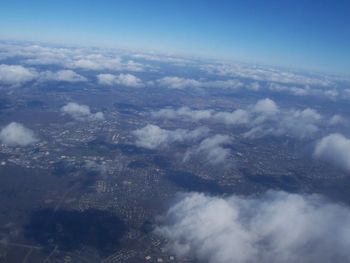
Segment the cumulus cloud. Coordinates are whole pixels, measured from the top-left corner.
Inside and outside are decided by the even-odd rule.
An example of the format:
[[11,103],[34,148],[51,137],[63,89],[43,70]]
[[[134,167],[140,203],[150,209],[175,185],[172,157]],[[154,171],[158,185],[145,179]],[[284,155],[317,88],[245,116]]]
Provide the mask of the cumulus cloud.
[[78,68],[92,70],[97,70],[114,69],[118,69],[120,68],[122,63],[120,58],[118,57],[108,57],[104,56],[101,54],[87,54],[89,55],[81,56],[81,57],[74,60],[70,63],[70,67],[74,68]]
[[277,92],[284,92],[289,93],[296,96],[304,96],[309,95],[310,89],[310,87],[309,86],[299,87],[282,85],[277,83],[270,83],[269,88],[269,90]]
[[223,80],[210,81],[202,80],[197,80],[188,78],[184,78],[173,76],[168,76],[163,78],[156,81],[157,85],[163,87],[175,89],[194,88],[227,88],[235,89],[240,87],[244,85],[240,82],[241,81],[235,79]]
[[219,112],[213,115],[213,118],[215,121],[224,123],[228,125],[244,125],[248,124],[251,120],[251,113],[245,110],[239,109],[236,110],[232,112]]
[[192,88],[198,87],[200,86],[200,82],[196,80],[192,79],[188,79],[179,77],[172,77],[168,76],[158,80],[158,85],[161,86],[162,86],[175,89]]
[[320,121],[322,117],[317,111],[309,108],[302,110],[289,110],[281,112],[277,115],[272,117],[267,115],[258,116],[254,121],[256,124],[248,131],[244,135],[244,137],[251,138],[260,138],[266,136],[283,136],[287,135],[296,138],[301,139],[308,138],[314,135],[319,129],[317,125]]
[[166,118],[168,119],[183,118],[197,121],[202,120],[210,120],[227,124],[236,125],[247,124],[252,121],[252,118],[255,113],[260,118],[274,115],[280,111],[277,105],[273,100],[267,98],[260,100],[255,104],[250,106],[247,110],[239,109],[232,112],[216,112],[212,110],[193,110],[187,107],[182,107],[176,110],[174,109],[162,109],[158,111],[154,111],[150,114],[156,118]]
[[[321,74],[311,73],[306,74],[289,70],[270,67],[245,64],[234,64],[220,63],[214,64],[199,65],[205,71],[222,77],[226,77],[239,79],[243,78],[257,84],[244,84],[243,87],[255,91],[254,87],[258,90],[265,89],[272,92],[286,93],[296,96],[306,96],[323,97],[332,100],[345,99],[349,99],[349,92],[344,87],[344,83],[348,83],[348,80],[333,76]],[[259,82],[265,85],[258,85]]]
[[0,84],[10,85],[13,86],[17,86],[21,85],[26,82],[34,80],[38,75],[38,74],[35,70],[31,69],[18,65],[11,65],[1,64],[0,67]]
[[343,117],[337,114],[336,114],[332,116],[329,121],[329,124],[334,126],[338,125],[342,125],[347,124],[347,120]]
[[61,108],[62,112],[69,115],[76,120],[85,121],[87,120],[96,121],[104,120],[104,116],[102,112],[92,113],[89,106],[85,105],[78,104],[73,102],[71,102]]
[[117,75],[109,74],[99,74],[98,76],[97,74],[98,83],[102,85],[112,86],[117,85],[131,87],[143,87],[144,85],[141,80],[135,76],[131,74],[121,74]]
[[99,53],[95,53],[89,54],[89,50],[87,55],[82,55],[78,56],[67,64],[67,67],[84,69],[97,71],[106,70],[123,70],[139,72],[140,71],[144,71],[144,66],[141,64],[132,60],[124,61],[122,58],[115,55],[107,55]]
[[208,64],[202,66],[202,69],[210,73],[218,74],[222,76],[239,77],[245,78],[258,81],[266,81],[278,83],[289,84],[309,85],[324,86],[324,87],[329,86],[333,83],[327,76],[314,75],[312,76],[285,70],[281,70],[276,68],[245,64]]
[[230,125],[236,125],[247,124],[250,120],[250,113],[247,111],[239,109],[232,112],[216,112],[212,110],[194,110],[187,107],[182,107],[178,109],[162,109],[158,111],[154,111],[150,114],[154,117],[159,118],[174,119],[179,118],[192,120],[196,121],[205,120],[210,120]]
[[41,73],[40,80],[43,81],[54,81],[73,82],[84,82],[88,80],[83,76],[71,70],[60,70],[56,72],[46,71]]
[[205,127],[201,127],[193,130],[179,129],[173,130],[169,130],[163,129],[155,125],[149,124],[144,127],[136,130],[131,133],[136,137],[136,145],[144,148],[153,149],[166,146],[172,143],[177,142],[181,142],[195,140],[203,137],[208,134],[209,130]]
[[212,197],[197,193],[191,193],[180,195],[177,201],[168,211],[154,231],[168,240],[167,248],[181,258],[192,258],[200,261],[212,263],[251,263],[255,262],[268,263],[284,263],[307,262],[311,263],[340,262],[350,262],[350,210],[346,207],[329,202],[318,195],[301,195],[270,191],[258,197],[241,197],[237,196],[223,197]]
[[253,108],[255,112],[260,113],[266,115],[273,115],[277,113],[279,109],[278,108],[277,104],[272,100],[268,98],[260,100],[254,105],[254,107]]
[[[220,111],[216,111],[208,109],[202,110],[196,110],[186,107],[182,107],[178,109],[173,109],[169,108],[151,112],[151,114],[154,118],[177,119],[195,121],[208,121],[230,125],[237,126],[239,125],[248,129],[242,135],[247,138],[258,138],[266,136],[291,136],[295,138],[302,139],[313,136],[319,129],[318,125],[322,123],[323,116],[314,109],[308,108],[302,110],[296,109],[280,109],[274,100],[267,98],[258,101],[254,104],[249,106],[245,109],[237,109],[231,112]],[[322,124],[329,125],[336,122],[338,118],[336,117],[328,122]]]
[[56,65],[70,69],[77,69],[97,71],[107,70],[114,71],[136,71],[134,72],[144,71],[147,66],[132,60],[124,58],[127,53],[126,51],[114,50],[98,48],[80,47],[55,47],[49,46],[18,43],[14,44],[15,43],[8,44],[0,43],[0,58],[9,58],[13,57],[20,58],[23,64],[38,65]]
[[333,164],[350,173],[350,139],[349,139],[342,135],[337,133],[334,133],[322,138],[316,145],[314,152],[314,156],[319,159],[324,160]]
[[36,137],[35,136],[33,131],[25,127],[21,124],[16,122],[13,122],[1,129],[0,134],[0,141],[4,144],[11,146],[26,146],[34,143],[38,141]]
[[224,147],[224,145],[229,144],[231,143],[231,139],[229,136],[225,135],[215,135],[205,139],[196,147],[186,152],[185,156],[184,157],[184,161],[187,161],[191,156],[192,155],[204,155],[207,163],[214,164],[214,165],[227,163],[227,160],[230,155],[230,150]]

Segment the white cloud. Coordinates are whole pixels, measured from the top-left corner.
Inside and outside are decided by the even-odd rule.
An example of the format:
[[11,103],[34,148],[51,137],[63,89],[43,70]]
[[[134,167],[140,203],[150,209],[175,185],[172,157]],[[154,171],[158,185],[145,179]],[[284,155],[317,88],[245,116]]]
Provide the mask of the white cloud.
[[106,70],[117,71],[144,71],[147,66],[131,60],[125,60],[121,57],[128,53],[125,51],[96,48],[57,47],[27,44],[4,44],[0,43],[0,58],[9,58],[14,57],[21,58],[24,64],[37,65],[56,65],[70,69],[78,69],[98,71]]
[[187,107],[182,107],[176,110],[174,109],[162,109],[158,111],[154,111],[151,113],[153,117],[158,118],[164,118],[168,119],[183,118],[196,121],[205,120],[209,120],[226,124],[231,125],[238,125],[247,124],[252,121],[253,114],[258,114],[260,119],[265,119],[270,116],[274,115],[280,111],[277,105],[273,100],[266,98],[267,99],[260,100],[255,104],[250,107],[246,110],[238,109],[232,112],[216,112],[212,110],[193,110]]
[[189,141],[198,139],[208,134],[208,129],[203,127],[192,130],[191,131],[183,129],[169,130],[163,129],[155,125],[148,124],[144,127],[136,130],[132,132],[136,139],[136,145],[145,148],[151,149],[155,149],[160,147],[164,147],[171,143]]
[[0,84],[18,86],[24,83],[35,79],[38,75],[38,74],[35,70],[23,67],[24,66],[16,65],[11,65],[1,64],[0,67]]
[[310,87],[308,86],[302,87],[304,88],[298,87],[292,86],[292,87],[275,83],[270,83],[269,88],[269,90],[277,92],[286,92],[296,96],[304,96],[309,95],[310,89]]
[[215,121],[224,123],[228,125],[244,125],[248,124],[251,120],[251,113],[248,112],[248,111],[240,109],[238,109],[232,112],[219,112],[213,115],[213,118]]
[[171,88],[174,89],[195,88],[214,88],[235,89],[240,87],[244,85],[240,82],[241,81],[235,79],[223,80],[210,81],[204,80],[198,80],[173,76],[168,76],[163,78],[156,81],[157,85],[161,87]]
[[41,75],[40,80],[45,81],[55,81],[74,82],[84,82],[88,80],[83,76],[71,70],[60,70],[56,72],[46,71],[41,73]]
[[188,88],[195,88],[200,86],[200,82],[196,80],[177,77],[173,77],[167,76],[169,77],[165,77],[157,81],[159,86],[163,86],[167,88],[179,89]]
[[0,134],[0,141],[5,144],[11,146],[26,146],[34,143],[38,141],[36,137],[35,136],[33,131],[25,127],[21,124],[14,122],[13,122],[1,129]]
[[227,160],[230,155],[230,150],[226,148],[224,148],[224,145],[229,144],[231,143],[231,139],[229,136],[225,135],[215,135],[213,136],[205,139],[196,147],[186,152],[185,156],[184,157],[184,161],[187,161],[193,154],[200,155],[204,155],[207,162],[211,164],[217,165],[218,164],[227,164]]
[[349,139],[342,135],[337,133],[333,133],[321,139],[316,145],[314,152],[314,156],[319,159],[327,161],[341,168],[346,171],[350,172],[350,139]]
[[131,74],[121,74],[117,75],[109,74],[99,74],[98,76],[97,74],[98,82],[99,84],[104,85],[110,86],[117,85],[131,87],[143,87],[144,85],[140,79],[135,76]]
[[[79,60],[74,61],[71,66],[73,68],[87,69],[92,70],[100,70],[105,69],[105,68],[102,63],[100,63],[97,61],[96,61],[89,59],[77,59]],[[119,66],[120,61],[118,60],[114,62],[118,63],[116,64]]]
[[211,73],[217,74],[222,76],[239,77],[260,81],[265,81],[281,83],[288,84],[311,85],[322,86],[329,86],[333,83],[327,76],[313,75],[314,76],[294,72],[286,70],[282,70],[270,67],[266,67],[254,65],[242,64],[209,64],[207,65],[203,65],[202,69]]
[[97,53],[91,53],[86,55],[82,55],[78,56],[69,63],[68,63],[67,67],[84,69],[98,71],[107,70],[111,70],[118,71],[123,70],[137,72],[144,71],[145,66],[139,63],[132,60],[123,61],[122,58],[115,56],[117,55],[112,55],[108,54],[108,55]]
[[77,58],[71,62],[69,66],[73,68],[87,69],[90,70],[99,70],[112,69],[110,70],[116,69],[120,69],[122,65],[122,60],[118,57],[107,57],[101,54],[89,54],[79,57],[81,58]]
[[[216,111],[208,109],[204,110],[194,110],[187,107],[182,107],[178,109],[163,109],[150,113],[154,118],[177,119],[195,121],[208,121],[236,126],[240,125],[241,126],[250,129],[243,133],[243,136],[247,138],[258,138],[266,136],[283,136],[287,135],[295,138],[302,139],[313,136],[319,129],[318,125],[323,121],[323,116],[313,109],[307,108],[302,110],[288,109],[281,110],[273,100],[267,98],[258,101],[254,104],[249,106],[245,109],[237,109],[232,112]],[[329,125],[329,123],[324,123],[325,125]]]
[[230,125],[236,125],[247,124],[250,120],[250,113],[244,110],[239,109],[232,112],[216,112],[212,110],[193,110],[187,107],[182,107],[176,110],[174,109],[162,109],[158,111],[154,111],[151,113],[153,117],[158,118],[174,119],[179,118],[197,121],[205,120],[209,120]]
[[260,100],[255,104],[253,108],[255,112],[260,113],[266,115],[272,115],[276,114],[279,110],[277,104],[272,100],[268,98],[266,98],[261,100]]
[[186,257],[197,259],[201,262],[218,263],[250,263],[254,262],[269,263],[284,263],[307,262],[311,263],[350,262],[350,212],[348,208],[337,204],[331,203],[316,195],[301,195],[282,192],[268,192],[258,197],[241,197],[237,196],[225,197],[212,197],[196,193],[182,194],[162,219],[156,233],[165,237],[168,241],[167,248],[181,258]]
[[347,120],[343,117],[337,114],[333,115],[330,119],[329,124],[334,126],[338,125],[342,125],[347,124]]
[[69,115],[76,120],[85,121],[85,120],[98,121],[104,120],[104,116],[102,112],[92,113],[91,114],[90,107],[86,105],[83,105],[79,104],[72,102],[71,102],[61,108],[62,112]]
[[322,117],[318,112],[309,108],[307,108],[303,110],[289,110],[281,112],[281,110],[278,115],[272,117],[267,115],[258,116],[254,121],[255,125],[247,132],[244,135],[244,137],[251,138],[260,138],[266,136],[283,136],[287,135],[291,136],[295,138],[302,139],[310,137],[314,135],[319,129],[317,125],[321,121]]
[[114,85],[115,79],[118,77],[112,74],[99,74],[98,76],[97,74],[98,83],[102,85],[106,85],[110,86]]

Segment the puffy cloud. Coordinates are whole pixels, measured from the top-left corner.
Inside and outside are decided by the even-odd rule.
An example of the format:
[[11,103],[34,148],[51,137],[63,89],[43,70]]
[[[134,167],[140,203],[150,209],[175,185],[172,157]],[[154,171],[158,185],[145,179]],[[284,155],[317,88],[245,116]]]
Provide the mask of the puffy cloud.
[[23,59],[21,63],[33,65],[57,65],[65,68],[74,69],[78,69],[98,71],[106,70],[117,71],[125,70],[126,71],[143,71],[147,66],[131,60],[124,60],[122,57],[128,52],[97,48],[57,47],[19,43],[15,44],[8,44],[0,43],[0,58],[9,58],[14,57]]
[[316,133],[319,129],[317,125],[320,121],[322,117],[318,112],[309,108],[302,110],[290,110],[283,112],[281,112],[277,115],[272,117],[265,115],[259,116],[254,120],[255,124],[249,131],[244,134],[244,137],[253,138],[258,138],[266,136],[283,136],[287,135],[291,136],[295,138],[302,139],[310,137]]
[[238,109],[232,112],[216,112],[212,110],[192,110],[186,107],[183,107],[176,110],[172,109],[164,109],[156,112],[152,112],[152,116],[159,118],[169,118],[167,119],[177,118],[188,119],[197,121],[202,120],[208,120],[229,125],[243,125],[250,128],[244,135],[245,137],[256,138],[266,136],[276,136],[289,135],[298,138],[306,138],[318,131],[317,123],[323,118],[317,111],[310,109],[281,111],[277,105],[273,100],[266,98],[267,99],[260,100],[255,104],[250,106],[246,110]]
[[248,111],[240,109],[238,109],[232,112],[220,112],[213,114],[213,120],[219,122],[229,125],[241,125],[248,124],[250,121],[251,115]]
[[33,131],[25,127],[21,124],[14,122],[13,122],[1,129],[0,134],[0,141],[5,144],[11,146],[26,146],[34,143],[38,141],[36,137],[35,136]]
[[267,98],[260,100],[255,104],[253,108],[255,112],[260,113],[266,115],[273,115],[277,113],[279,109],[278,108],[277,104],[272,100],[268,98]]
[[187,78],[175,77],[168,76],[158,80],[157,81],[158,86],[176,89],[193,88],[214,88],[235,89],[240,87],[244,85],[240,82],[241,81],[235,79],[223,80],[210,81],[200,80],[191,79]]
[[23,67],[24,66],[16,65],[11,65],[1,64],[0,67],[0,84],[18,86],[24,83],[35,79],[38,75],[38,74],[35,70]]
[[277,92],[286,92],[296,96],[304,96],[309,95],[309,94],[310,89],[309,86],[305,86],[304,88],[292,86],[292,87],[287,86],[276,83],[271,83],[269,86],[269,90]]
[[299,118],[305,119],[311,122],[320,120],[322,117],[316,110],[308,108],[305,109],[301,111],[299,110],[294,111],[294,114],[293,112],[294,117]]
[[97,74],[98,83],[102,85],[106,85],[110,86],[114,85],[115,79],[116,81],[117,76],[116,76],[112,74],[99,74],[98,76]]
[[41,75],[40,80],[45,81],[55,81],[74,82],[83,82],[88,80],[83,76],[71,70],[60,70],[56,72],[46,71],[41,73]]
[[162,109],[156,112],[155,111],[151,113],[153,117],[160,118],[174,119],[175,118],[185,118],[196,121],[203,120],[210,120],[227,124],[235,125],[248,124],[252,119],[253,115],[259,114],[259,118],[263,118],[274,115],[280,111],[277,105],[273,100],[266,98],[267,99],[260,100],[255,104],[246,110],[238,109],[232,112],[216,112],[212,110],[193,110],[187,107],[182,107],[176,110],[174,109]]
[[171,143],[178,142],[189,141],[198,139],[208,134],[209,130],[207,128],[201,127],[191,131],[183,129],[169,130],[163,129],[155,125],[148,124],[144,127],[133,131],[133,134],[136,138],[136,145],[144,148],[153,149],[166,146]]
[[210,121],[235,126],[239,125],[250,129],[243,133],[243,136],[247,138],[258,138],[266,136],[291,136],[295,138],[302,139],[310,137],[314,135],[319,130],[318,125],[322,122],[323,116],[313,109],[308,108],[301,110],[289,109],[285,110],[281,110],[273,100],[267,98],[258,101],[254,104],[249,106],[245,109],[237,109],[232,112],[227,112],[221,111],[217,112],[213,110],[194,110],[187,107],[182,107],[178,109],[163,109],[150,113],[153,117],[158,118],[173,119],[178,118],[183,120],[200,121]]
[[195,88],[200,86],[200,82],[196,80],[177,77],[171,77],[167,76],[169,77],[165,77],[157,81],[159,86],[163,86],[169,88],[177,89],[190,88]]
[[130,87],[143,87],[144,85],[140,79],[135,76],[131,74],[121,74],[117,75],[109,74],[99,74],[98,76],[97,74],[98,82],[99,84],[104,85],[112,86],[114,85],[118,85]]
[[208,163],[216,165],[219,164],[223,164],[227,163],[227,160],[230,155],[230,150],[226,148],[222,147],[225,145],[231,143],[231,139],[229,136],[225,135],[214,135],[214,136],[204,139],[198,146],[193,149],[186,152],[184,159],[184,161],[187,161],[193,154],[200,155],[204,155]]
[[72,102],[71,102],[61,108],[62,112],[69,115],[76,120],[84,121],[86,120],[97,121],[104,120],[104,116],[102,112],[92,113],[91,114],[90,107],[86,105],[83,105],[79,104]]
[[340,125],[347,124],[347,120],[343,117],[337,114],[336,114],[332,116],[329,121],[329,124],[334,126],[336,125]]
[[349,139],[342,135],[337,133],[333,133],[321,139],[316,145],[314,152],[314,156],[319,159],[327,161],[337,166],[346,171],[350,172],[350,139]]
[[185,118],[191,120],[197,121],[204,120],[210,120],[230,125],[236,125],[247,124],[250,120],[250,113],[244,110],[239,109],[232,112],[216,112],[212,110],[193,110],[187,107],[182,107],[176,110],[174,109],[162,109],[158,111],[154,111],[151,113],[153,117],[158,118],[174,119],[179,118]]
[[211,263],[250,263],[254,262],[269,263],[283,263],[306,262],[312,263],[333,262],[350,262],[350,210],[346,207],[328,201],[317,195],[301,195],[270,191],[258,197],[242,197],[238,196],[224,197],[213,197],[197,193],[191,193],[180,195],[176,203],[172,205],[161,221],[155,232],[168,240],[167,248],[181,258],[185,257]]
[[78,68],[92,70],[97,70],[114,69],[118,69],[120,68],[122,63],[120,58],[116,57],[112,58],[104,56],[101,54],[88,54],[90,55],[83,56],[72,61],[69,66],[73,68]]
[[[100,63],[97,61],[96,61],[89,59],[79,59],[75,61],[74,61],[71,66],[74,68],[88,69],[93,70],[100,70],[105,69],[105,68],[102,63]],[[120,60],[115,60],[115,66],[120,64]],[[113,65],[113,62],[112,63]]]
[[333,82],[327,76],[313,75],[314,76],[294,72],[290,71],[273,68],[254,65],[244,64],[210,64],[206,65],[202,65],[202,69],[208,72],[224,76],[236,77],[240,77],[258,81],[265,81],[288,84],[310,85],[321,86],[330,86]]
[[254,86],[259,90],[263,88],[273,92],[281,92],[291,94],[295,96],[305,96],[324,97],[333,100],[350,98],[348,89],[344,89],[344,84],[349,82],[349,80],[338,77],[327,75],[313,74],[309,73],[305,74],[300,72],[294,72],[290,70],[280,69],[270,67],[245,64],[232,64],[222,63],[220,64],[213,64],[199,65],[203,70],[212,74],[227,77],[239,79],[243,78],[252,81],[256,83],[260,82],[266,85],[262,85],[244,84],[244,87],[251,90],[254,90]]
[[97,71],[106,70],[123,70],[139,72],[140,71],[144,71],[144,66],[141,64],[131,60],[123,61],[121,58],[114,55],[106,55],[97,53],[97,54],[91,53],[93,54],[82,55],[77,57],[69,63],[68,63],[67,67],[84,69]]

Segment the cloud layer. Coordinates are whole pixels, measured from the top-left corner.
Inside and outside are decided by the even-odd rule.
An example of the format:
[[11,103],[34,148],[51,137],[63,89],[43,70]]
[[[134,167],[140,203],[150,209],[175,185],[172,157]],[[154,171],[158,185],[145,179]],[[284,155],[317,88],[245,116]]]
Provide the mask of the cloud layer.
[[215,263],[251,263],[255,262],[268,263],[288,263],[303,262],[314,263],[337,262],[350,262],[350,210],[340,205],[331,203],[316,195],[306,195],[290,194],[283,192],[268,192],[259,197],[253,198],[234,196],[224,198],[207,196],[203,194],[191,193],[181,195],[178,200],[168,211],[164,217],[160,226],[156,229],[156,233],[168,239],[168,249],[179,257],[190,257],[204,262]]
[[38,141],[36,137],[35,136],[33,131],[25,127],[21,124],[14,122],[12,122],[3,128],[0,132],[0,141],[4,144],[8,145],[9,146],[26,146],[34,143]]

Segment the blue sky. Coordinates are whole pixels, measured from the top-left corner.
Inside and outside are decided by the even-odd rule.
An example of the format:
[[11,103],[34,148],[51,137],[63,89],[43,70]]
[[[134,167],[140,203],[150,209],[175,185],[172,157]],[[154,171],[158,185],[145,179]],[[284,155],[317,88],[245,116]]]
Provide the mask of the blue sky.
[[32,1],[2,0],[0,4],[0,37],[4,39],[14,39],[33,40],[73,44],[96,45],[134,48],[175,52],[220,59],[235,59],[271,65],[275,65],[324,71],[349,75],[350,63],[350,1],[333,0],[236,0],[160,0],[128,1],[108,0],[86,0]]

